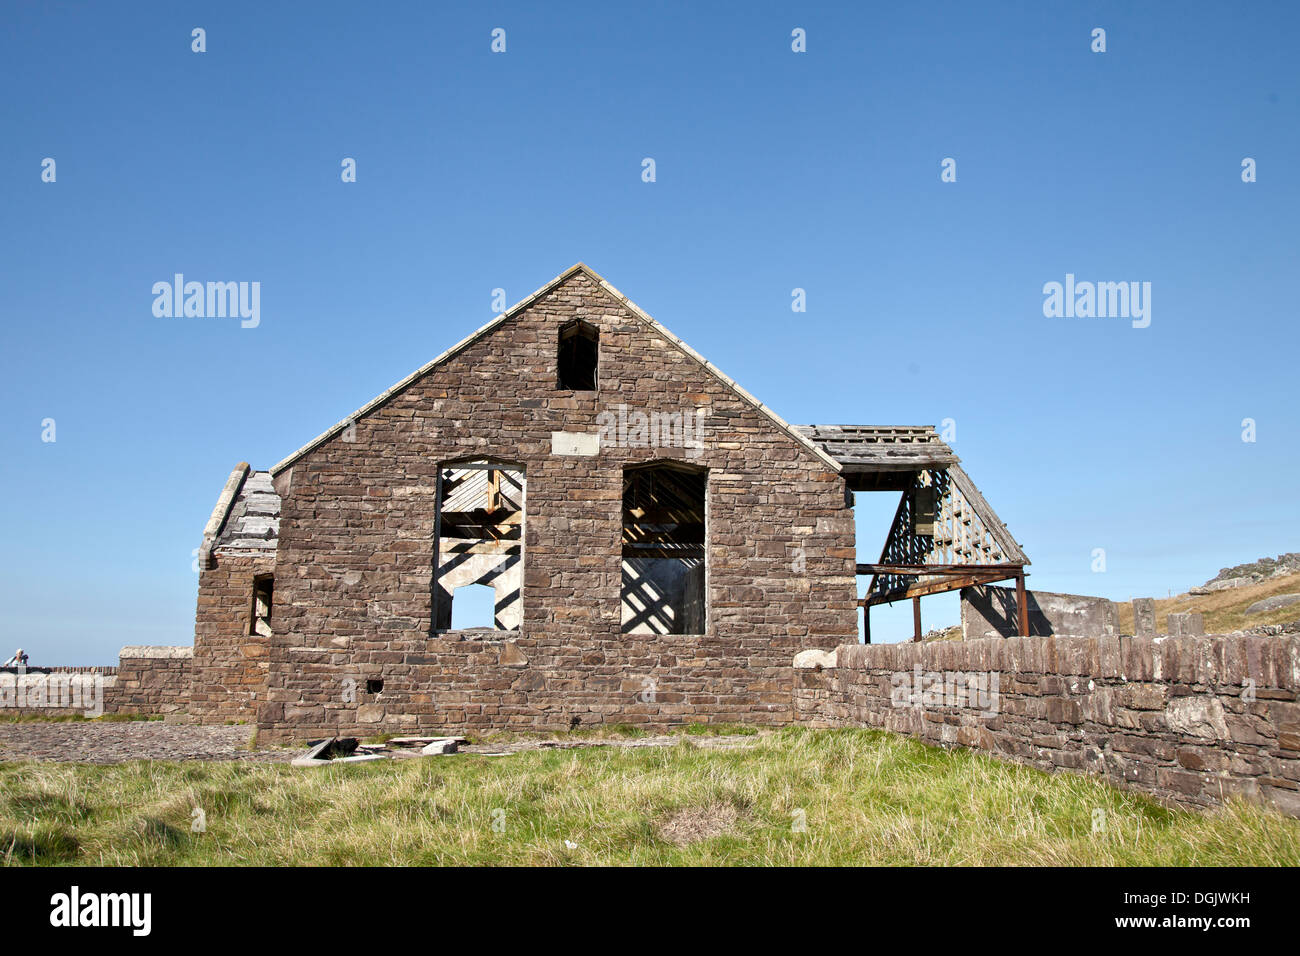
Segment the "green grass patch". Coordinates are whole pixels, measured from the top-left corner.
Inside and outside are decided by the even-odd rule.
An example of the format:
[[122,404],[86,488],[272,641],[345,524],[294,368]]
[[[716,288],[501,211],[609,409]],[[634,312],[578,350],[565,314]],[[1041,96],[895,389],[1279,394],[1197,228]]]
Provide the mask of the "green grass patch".
[[[105,766],[24,762],[0,764],[0,860],[9,864],[158,865],[670,865],[687,864],[762,865],[1300,865],[1300,822],[1255,805],[1236,803],[1212,812],[1174,810],[1084,776],[1046,774],[968,752],[937,750],[906,738],[874,731],[792,728],[761,736],[748,748],[697,747],[686,734],[677,746],[527,751],[504,757],[465,755],[308,768],[244,762],[142,762]],[[194,809],[202,809],[206,827],[196,830]],[[1094,833],[1098,810],[1106,826]]]
[[614,739],[626,739],[643,738],[651,735],[643,728],[628,724],[603,724],[590,727],[573,727],[566,732],[546,734],[541,736],[552,739],[564,739],[569,738],[587,740]]
[[670,733],[691,736],[754,736],[759,733],[758,729],[748,725],[728,723],[706,723],[692,722],[673,729]]

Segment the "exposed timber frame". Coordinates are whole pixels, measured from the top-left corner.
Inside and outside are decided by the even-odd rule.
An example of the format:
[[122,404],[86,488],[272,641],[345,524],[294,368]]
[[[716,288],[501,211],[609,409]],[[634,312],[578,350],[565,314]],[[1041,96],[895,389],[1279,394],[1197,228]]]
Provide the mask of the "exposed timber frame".
[[1024,582],[1027,557],[961,467],[954,463],[944,468],[924,469],[913,473],[912,480],[902,494],[891,530],[878,563],[857,565],[857,574],[873,576],[865,597],[858,602],[863,609],[865,634],[870,641],[869,616],[871,606],[909,599],[913,601],[914,640],[921,641],[920,597],[1010,579],[1016,580],[1019,633],[1028,637],[1028,614]]
[[815,425],[794,427],[838,461],[849,491],[901,491],[900,502],[878,563],[857,563],[857,574],[873,576],[865,596],[856,602],[863,610],[864,640],[870,644],[870,607],[910,599],[913,603],[914,640],[921,641],[920,597],[1010,579],[1016,580],[1019,631],[1022,636],[1029,636],[1024,568],[1031,562],[964,470],[950,447],[928,426]]

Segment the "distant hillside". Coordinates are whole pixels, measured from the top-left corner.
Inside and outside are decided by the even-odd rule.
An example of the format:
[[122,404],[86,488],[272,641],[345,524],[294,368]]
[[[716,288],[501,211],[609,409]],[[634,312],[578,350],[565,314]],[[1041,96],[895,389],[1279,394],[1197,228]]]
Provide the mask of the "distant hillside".
[[941,628],[933,629],[923,635],[922,641],[961,641],[963,638],[963,632],[960,624]]
[[[1204,614],[1206,634],[1268,628],[1260,633],[1300,632],[1300,599],[1293,603],[1264,600],[1289,595],[1300,595],[1300,567],[1279,563],[1288,558],[1300,561],[1300,555],[1291,554],[1225,570],[1205,586],[1171,598],[1156,600],[1156,633],[1168,633],[1167,618],[1170,612],[1198,612]],[[1131,602],[1119,603],[1121,633],[1133,634],[1133,612]],[[1233,586],[1210,589],[1211,584],[1233,580]],[[1263,607],[1250,608],[1263,601]]]
[[[1262,634],[1300,632],[1300,552],[1291,552],[1224,569],[1204,584],[1172,598],[1156,600],[1156,631],[1161,634],[1168,633],[1168,614],[1182,612],[1198,612],[1203,614],[1206,634],[1229,633],[1235,631],[1257,631]],[[962,641],[961,625],[932,629],[922,637],[924,641]],[[1134,628],[1132,603],[1119,601],[1120,633],[1132,635]],[[1297,596],[1295,601],[1286,600],[1291,595]]]
[[1203,587],[1212,589],[1213,584],[1244,579],[1256,583],[1271,577],[1300,572],[1300,553],[1286,553],[1273,558],[1263,558],[1255,562],[1222,569],[1216,577],[1207,582]]

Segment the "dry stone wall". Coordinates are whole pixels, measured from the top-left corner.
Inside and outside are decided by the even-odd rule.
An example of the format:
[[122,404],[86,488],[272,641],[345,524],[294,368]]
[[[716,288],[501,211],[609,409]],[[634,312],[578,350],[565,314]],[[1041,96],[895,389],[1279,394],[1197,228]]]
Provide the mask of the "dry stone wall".
[[188,646],[128,646],[121,649],[115,685],[107,696],[105,711],[111,713],[145,715],[185,715],[190,705],[193,648]]
[[1291,816],[1300,816],[1300,637],[1215,636],[1168,638],[1134,637],[988,639],[975,641],[840,646],[833,661],[813,654],[800,661],[795,694],[796,719],[817,726],[870,726],[905,733],[937,745],[959,745],[1046,770],[1061,769],[1099,774],[1114,784],[1143,791],[1169,801],[1210,806],[1236,795],[1265,801]]

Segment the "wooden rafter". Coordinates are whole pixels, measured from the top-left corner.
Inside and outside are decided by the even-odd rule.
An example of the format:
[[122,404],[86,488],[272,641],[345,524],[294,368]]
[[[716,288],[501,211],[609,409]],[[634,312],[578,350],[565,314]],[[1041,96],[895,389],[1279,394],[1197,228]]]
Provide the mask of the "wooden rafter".
[[[480,555],[497,556],[502,562],[493,562],[495,569],[522,556],[525,488],[525,474],[522,467],[488,458],[451,463],[438,469],[435,490],[435,510],[432,549],[432,572],[430,588],[431,633],[437,632],[443,619],[440,607],[441,582],[454,567],[464,561]],[[488,576],[500,573],[493,569]]]
[[959,464],[945,467],[918,470],[900,496],[899,506],[878,563],[860,566],[859,572],[874,575],[864,600],[868,606],[1010,578],[1022,574],[1028,559]]

